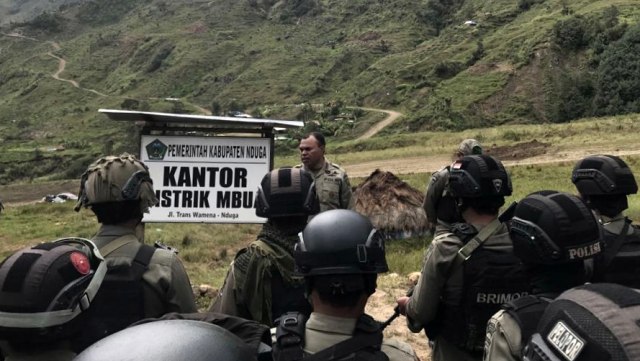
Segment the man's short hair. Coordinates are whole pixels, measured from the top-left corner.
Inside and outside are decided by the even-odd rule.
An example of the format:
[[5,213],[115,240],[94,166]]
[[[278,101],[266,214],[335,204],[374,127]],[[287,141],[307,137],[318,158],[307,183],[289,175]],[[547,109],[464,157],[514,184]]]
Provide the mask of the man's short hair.
[[315,138],[320,146],[323,147],[326,145],[326,141],[324,136],[322,133],[318,132],[311,132],[301,138],[302,139],[306,139],[312,136]]

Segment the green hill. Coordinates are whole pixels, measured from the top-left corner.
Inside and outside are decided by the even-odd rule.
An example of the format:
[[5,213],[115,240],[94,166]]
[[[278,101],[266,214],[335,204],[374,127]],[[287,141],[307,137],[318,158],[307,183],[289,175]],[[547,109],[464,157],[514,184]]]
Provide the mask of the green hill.
[[[353,105],[401,110],[406,116],[384,131],[388,134],[427,130],[460,129],[508,123],[562,122],[587,116],[640,112],[640,102],[635,100],[640,81],[633,65],[640,63],[640,9],[635,0],[375,0],[253,0],[165,1],[96,0],[64,5],[26,21],[6,24],[1,28],[0,45],[0,184],[26,178],[76,177],[97,154],[135,150],[133,125],[110,122],[96,112],[99,107],[201,113],[200,106],[218,114],[240,109],[258,117],[316,119],[325,132],[351,139],[364,128],[356,123],[371,120],[373,115],[359,114],[355,125],[331,124],[334,117]],[[22,10],[13,2],[12,14],[29,14],[39,3],[25,0]],[[58,70],[60,58],[67,62],[59,81],[51,76]],[[1,1],[0,9],[7,11],[9,2]],[[315,104],[329,104],[322,110]]]

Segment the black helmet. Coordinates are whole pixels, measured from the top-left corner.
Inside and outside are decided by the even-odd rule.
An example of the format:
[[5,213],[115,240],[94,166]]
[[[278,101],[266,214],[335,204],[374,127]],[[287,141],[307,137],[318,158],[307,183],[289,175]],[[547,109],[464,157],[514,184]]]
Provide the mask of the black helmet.
[[547,307],[537,327],[537,332],[533,335],[524,349],[524,361],[593,361],[597,360],[628,361],[640,359],[640,292],[620,285],[603,283],[601,284],[589,284],[571,289],[563,293]]
[[610,155],[593,155],[585,158],[578,162],[575,167],[572,174],[572,181],[580,193],[585,196],[598,195],[627,195],[637,193],[638,189],[634,176],[627,164],[623,160],[618,157]]
[[298,272],[305,276],[310,276],[344,274],[375,274],[389,271],[385,258],[384,239],[375,229],[369,219],[354,211],[341,209],[336,209],[323,212],[313,218],[307,225],[300,235],[300,240],[295,247],[294,255]]
[[541,191],[529,195],[519,202],[510,223],[510,234],[513,244],[514,252],[524,263],[537,264],[557,264],[584,260],[593,257],[601,252],[601,230],[591,211],[587,207],[580,198],[570,194],[553,191]]
[[107,361],[122,360],[153,361],[173,361],[178,360],[201,361],[248,361],[255,360],[256,356],[242,340],[228,331],[218,326],[205,322],[189,320],[164,320],[133,326],[106,337],[86,349],[76,357],[73,361]]
[[276,217],[305,216],[317,214],[320,210],[319,203],[316,193],[314,180],[311,174],[299,168],[282,168],[273,170],[264,176],[259,186],[255,201],[256,215],[260,217],[272,218]]
[[83,312],[89,308],[99,288],[106,273],[106,265],[96,246],[89,240],[78,238],[68,238],[23,249],[10,256],[0,264],[0,338],[18,340],[31,332],[36,332],[39,336],[56,338],[60,336],[62,326],[68,324]]
[[512,185],[508,174],[500,161],[488,155],[469,155],[453,163],[450,169],[449,184],[449,188],[453,197],[464,198],[497,197],[511,196],[512,191]]

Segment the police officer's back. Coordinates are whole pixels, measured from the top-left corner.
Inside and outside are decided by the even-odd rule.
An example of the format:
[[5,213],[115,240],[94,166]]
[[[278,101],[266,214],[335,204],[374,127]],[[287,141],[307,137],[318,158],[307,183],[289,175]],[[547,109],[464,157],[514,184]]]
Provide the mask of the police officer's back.
[[257,321],[270,326],[280,314],[289,310],[297,310],[306,314],[310,314],[310,306],[304,296],[303,278],[294,273],[293,248],[298,239],[297,234],[303,230],[309,216],[319,212],[319,205],[312,176],[307,172],[298,168],[283,168],[274,170],[264,175],[256,196],[256,214],[267,219],[255,241],[245,248],[238,252],[231,266],[219,295],[209,310],[229,314]]
[[132,155],[102,157],[91,164],[82,176],[78,202],[75,208],[87,207],[93,211],[101,225],[96,235],[92,238],[107,261],[109,271],[92,311],[91,325],[83,335],[85,339],[79,341],[77,348],[81,349],[102,337],[124,328],[134,322],[144,318],[156,317],[169,312],[197,312],[195,300],[188,276],[180,260],[173,251],[145,245],[141,234],[143,213],[147,212],[157,201],[147,167]]
[[585,261],[592,258],[601,252],[600,235],[599,227],[592,213],[578,197],[569,194],[552,191],[541,191],[529,195],[519,202],[509,226],[514,252],[525,266],[532,287],[530,295],[507,302],[489,321],[487,328],[484,359],[496,361],[520,360],[523,346],[534,331],[538,321],[550,301],[560,293],[570,288],[583,284],[587,279],[585,272]]
[[523,359],[527,361],[557,361],[561,360],[582,361],[599,361],[603,360],[630,361],[640,359],[640,294],[638,290],[615,284],[600,283],[602,284],[589,284],[571,289],[563,293],[548,306],[538,324],[535,333],[530,339],[525,349]]
[[388,270],[384,250],[384,241],[366,217],[349,210],[329,210],[314,217],[303,231],[295,250],[296,269],[305,277],[307,294],[314,309],[308,320],[298,312],[287,313],[280,317],[276,333],[277,341],[274,347],[274,361],[300,360],[309,356],[319,360],[340,360],[345,359],[368,360],[416,360],[415,352],[406,344],[398,341],[383,340],[381,324],[364,313],[365,304],[376,288],[377,274]]
[[96,247],[88,240],[75,238],[61,240],[26,248],[11,255],[0,264],[0,349],[8,361],[31,360],[64,361],[70,360],[76,355],[71,345],[74,338],[82,333],[87,323],[87,315],[106,273],[106,265]]
[[604,252],[596,258],[592,282],[609,282],[622,284],[634,288],[640,288],[640,235],[640,231],[624,214],[624,210],[628,208],[628,195],[637,193],[638,188],[633,174],[625,162],[618,157],[609,155],[593,155],[585,158],[577,163],[572,174],[572,180],[584,201],[593,211],[604,230],[603,240],[604,246]]
[[465,156],[452,165],[450,172],[449,189],[455,200],[460,213],[467,223],[453,224],[451,233],[444,233],[435,237],[428,249],[419,281],[411,297],[400,297],[397,303],[406,314],[410,329],[415,332],[424,329],[434,346],[432,356],[434,360],[479,360],[482,356],[486,322],[502,303],[510,299],[519,297],[528,292],[529,286],[520,262],[513,254],[507,228],[498,217],[499,208],[504,204],[504,197],[511,194],[512,190],[509,177],[503,165],[496,159],[483,155]]

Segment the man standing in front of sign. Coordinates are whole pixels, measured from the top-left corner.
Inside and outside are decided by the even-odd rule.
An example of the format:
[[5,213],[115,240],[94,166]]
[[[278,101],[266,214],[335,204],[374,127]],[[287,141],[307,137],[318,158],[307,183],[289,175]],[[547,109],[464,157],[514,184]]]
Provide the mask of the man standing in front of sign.
[[98,339],[128,326],[132,323],[144,318],[157,317],[169,312],[191,313],[197,311],[189,278],[181,262],[172,250],[152,247],[144,244],[142,237],[138,231],[143,216],[157,201],[147,166],[135,157],[126,153],[119,156],[102,157],[91,164],[82,176],[78,202],[74,210],[79,211],[82,207],[91,208],[101,225],[97,233],[92,239],[107,262],[108,272],[101,291],[92,305],[91,324],[84,333],[81,347],[89,345]]
[[320,205],[320,212],[332,209],[354,209],[354,201],[352,194],[351,186],[346,172],[336,164],[328,161],[325,156],[325,149],[326,143],[325,138],[321,133],[313,132],[307,135],[300,140],[299,148],[302,164],[295,166],[298,168],[302,168],[312,174],[314,178]]

